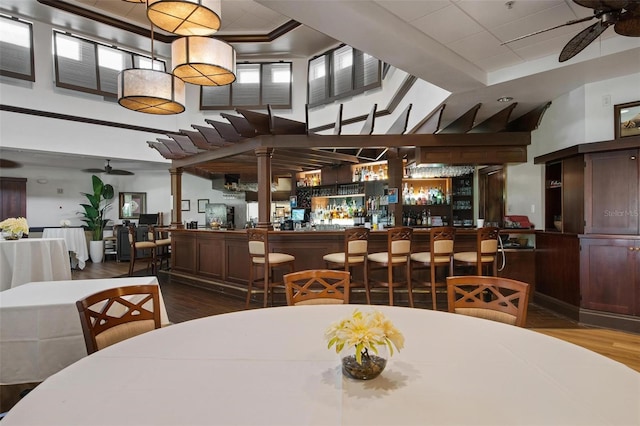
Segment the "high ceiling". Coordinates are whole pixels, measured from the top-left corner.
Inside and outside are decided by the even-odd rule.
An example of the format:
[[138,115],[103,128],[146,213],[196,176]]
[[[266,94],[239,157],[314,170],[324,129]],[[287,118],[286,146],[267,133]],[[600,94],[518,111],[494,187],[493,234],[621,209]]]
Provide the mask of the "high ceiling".
[[[222,0],[222,27],[217,36],[268,35],[293,19],[302,25],[268,42],[233,43],[240,59],[308,58],[343,41],[417,77],[452,92],[443,117],[444,124],[458,117],[477,103],[483,103],[476,120],[481,121],[505,107],[496,101],[501,96],[511,96],[518,104],[513,113],[513,118],[588,83],[635,73],[640,69],[640,37],[621,37],[611,27],[583,51],[567,62],[558,63],[558,55],[564,45],[578,32],[594,23],[595,19],[573,25],[566,26],[505,45],[500,44],[514,38],[592,15],[594,11],[567,0],[366,0]],[[60,5],[80,8],[149,30],[144,6],[119,0],[1,0],[0,9],[44,21],[79,33],[92,34],[130,46],[149,50],[139,36],[58,9]]]

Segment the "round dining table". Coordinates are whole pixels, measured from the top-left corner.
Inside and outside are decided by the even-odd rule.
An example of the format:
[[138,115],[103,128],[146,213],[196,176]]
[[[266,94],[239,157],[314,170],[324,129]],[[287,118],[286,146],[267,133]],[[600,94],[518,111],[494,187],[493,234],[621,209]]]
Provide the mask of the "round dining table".
[[[640,374],[622,364],[578,346],[533,331],[487,320],[442,312],[400,307],[353,305],[316,305],[257,309],[213,316],[169,326],[132,338],[92,354],[47,379],[13,407],[2,421],[3,426],[16,425],[449,425],[640,425]],[[405,347],[394,354],[380,376],[366,382],[343,377],[337,353],[327,347],[324,332],[330,324],[351,315],[355,308],[365,311],[376,309],[385,314],[405,336]]]

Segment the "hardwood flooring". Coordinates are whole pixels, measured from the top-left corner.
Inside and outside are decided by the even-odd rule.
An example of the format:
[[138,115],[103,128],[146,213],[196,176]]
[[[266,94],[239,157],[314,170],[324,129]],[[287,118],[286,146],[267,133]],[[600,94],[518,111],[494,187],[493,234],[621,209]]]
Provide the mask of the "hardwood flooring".
[[[586,348],[620,362],[639,372],[640,372],[640,335],[618,331],[588,327],[534,304],[530,304],[528,314],[526,327],[541,333],[567,341]],[[207,316],[232,312],[245,309],[245,299],[238,293],[225,293],[188,284],[171,276],[164,271],[160,271],[158,277],[169,318],[173,322],[177,323]],[[125,276],[128,272],[128,263],[119,263],[110,260],[99,264],[88,262],[84,270],[73,270],[73,279],[105,278]],[[423,297],[417,296],[417,308],[430,308],[431,300],[429,294]],[[386,293],[373,294],[373,303],[385,303]],[[283,293],[277,293],[274,298],[274,305],[285,305]],[[446,311],[446,301],[444,295],[439,295],[438,308]],[[148,275],[143,264],[136,268],[135,275]],[[356,294],[355,303],[364,303],[364,296]],[[261,307],[261,302],[256,301],[251,303],[250,309]],[[401,302],[404,295],[400,294]]]

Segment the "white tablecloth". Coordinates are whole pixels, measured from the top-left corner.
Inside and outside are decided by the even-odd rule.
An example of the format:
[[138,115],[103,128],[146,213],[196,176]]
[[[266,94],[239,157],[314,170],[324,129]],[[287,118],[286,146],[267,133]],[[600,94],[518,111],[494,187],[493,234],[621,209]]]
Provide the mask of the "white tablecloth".
[[[41,381],[87,355],[83,334],[75,302],[89,295],[105,289],[128,285],[157,284],[157,278],[152,276],[142,277],[64,281],[29,283],[16,288],[0,292],[0,384],[15,384]],[[161,318],[163,326],[169,323],[164,303],[161,299]]]
[[71,280],[71,270],[68,251],[65,240],[61,238],[53,239],[24,238],[16,241],[8,241],[0,239],[0,291],[9,289],[29,282],[67,280]]
[[43,231],[43,238],[64,238],[66,242],[68,250],[73,253],[72,262],[77,265],[79,269],[84,269],[86,262],[89,258],[86,236],[83,228],[45,228]]
[[393,356],[382,375],[368,382],[343,378],[336,353],[325,346],[324,331],[330,323],[352,313],[354,305],[313,306],[259,309],[204,318],[153,331],[88,356],[50,378],[19,402],[2,422],[3,426],[16,425],[232,425],[451,425],[640,425],[640,374],[626,366],[578,346],[522,328],[454,314],[399,307],[378,306],[406,336],[406,348]]

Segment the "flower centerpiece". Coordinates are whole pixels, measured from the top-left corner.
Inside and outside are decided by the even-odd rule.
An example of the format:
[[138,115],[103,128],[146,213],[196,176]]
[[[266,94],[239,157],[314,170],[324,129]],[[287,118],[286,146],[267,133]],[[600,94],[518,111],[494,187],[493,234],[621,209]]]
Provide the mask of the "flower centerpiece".
[[26,218],[22,217],[16,218],[9,218],[1,222],[0,223],[0,228],[2,229],[3,237],[8,240],[15,240],[19,239],[24,235],[28,235],[29,231],[29,227]]
[[335,346],[336,353],[339,353],[341,357],[343,374],[352,378],[365,380],[375,378],[385,369],[387,361],[386,355],[392,356],[395,348],[399,351],[404,347],[404,336],[385,315],[378,311],[364,312],[356,309],[351,316],[334,323],[327,329],[325,335],[328,341],[328,348]]
[[60,226],[63,228],[68,228],[70,225],[71,224],[70,220],[64,219],[62,220],[60,220]]

